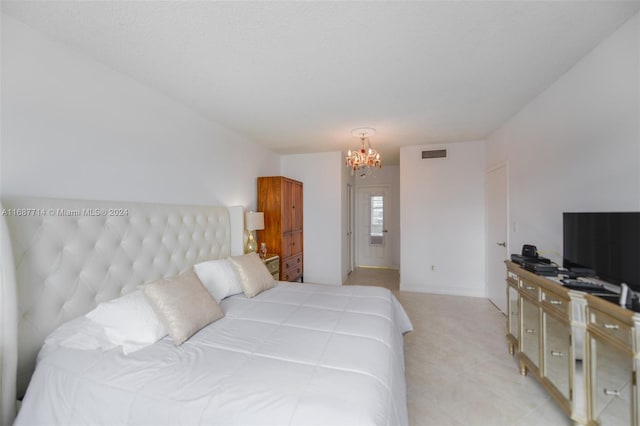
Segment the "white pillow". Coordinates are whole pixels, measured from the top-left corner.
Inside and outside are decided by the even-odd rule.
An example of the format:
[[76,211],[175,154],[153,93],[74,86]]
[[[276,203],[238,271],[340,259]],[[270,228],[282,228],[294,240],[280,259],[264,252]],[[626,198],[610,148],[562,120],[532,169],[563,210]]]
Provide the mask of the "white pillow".
[[251,298],[259,294],[264,291],[276,286],[276,282],[264,263],[254,251],[245,255],[229,257],[229,259],[236,272],[246,297]]
[[193,269],[200,280],[205,287],[218,302],[229,296],[242,293],[243,289],[237,275],[228,259],[221,259],[219,260],[212,260],[203,262],[195,265]]
[[146,299],[141,290],[137,291],[113,300],[99,304],[94,310],[86,314],[87,318],[102,326],[108,339],[116,345],[122,346],[123,352],[127,354],[143,348],[156,342],[167,334],[166,329]]
[[[117,347],[106,335],[104,327],[84,316],[81,316],[63,324],[52,332],[46,339],[41,353],[46,350],[45,348],[52,346],[60,346],[74,349],[87,350],[98,350],[105,351]],[[39,360],[42,355],[38,354]]]
[[149,302],[158,316],[162,321],[177,347],[202,328],[224,316],[222,309],[201,283],[194,271],[189,271],[175,277],[161,279],[150,284],[144,286],[143,291]]

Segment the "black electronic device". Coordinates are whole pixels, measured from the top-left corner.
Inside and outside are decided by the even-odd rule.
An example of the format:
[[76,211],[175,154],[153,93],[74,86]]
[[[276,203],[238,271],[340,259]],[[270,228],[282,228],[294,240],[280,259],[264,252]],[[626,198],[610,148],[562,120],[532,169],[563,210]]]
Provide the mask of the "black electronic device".
[[615,284],[627,284],[629,288],[635,292],[640,292],[640,212],[587,212],[583,213],[567,212],[563,214],[563,267],[579,276],[588,275],[596,276],[601,280]]
[[560,279],[563,286],[571,289],[583,291],[588,292],[598,291],[607,292],[603,284],[596,283],[587,281],[583,281],[578,279]]
[[511,254],[511,261],[521,266],[523,266],[525,261],[532,262],[536,263],[549,264],[551,263],[550,259],[539,256],[535,257],[527,257],[522,255],[516,254]]
[[573,278],[582,277],[595,277],[596,273],[593,269],[575,266],[571,267],[570,273],[573,275]]
[[536,258],[540,256],[538,256],[537,247],[533,245],[531,245],[525,244],[522,248],[522,255],[523,257]]
[[558,276],[558,271],[557,266],[549,263],[545,263],[536,261],[525,260],[522,265],[523,268],[538,275],[547,276]]

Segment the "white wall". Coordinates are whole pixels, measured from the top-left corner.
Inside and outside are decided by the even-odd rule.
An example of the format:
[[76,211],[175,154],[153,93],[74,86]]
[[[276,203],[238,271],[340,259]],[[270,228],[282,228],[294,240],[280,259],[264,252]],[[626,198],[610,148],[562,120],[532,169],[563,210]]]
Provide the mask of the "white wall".
[[386,225],[388,230],[387,237],[387,242],[390,246],[389,250],[390,258],[390,268],[400,269],[400,171],[400,166],[383,166],[382,169],[375,170],[374,174],[363,178],[355,177],[355,183],[356,193],[359,188],[368,186],[385,185],[389,187],[390,191],[386,206],[388,215],[387,218],[388,223]]
[[2,71],[1,190],[3,196],[39,196],[221,205],[242,205],[249,209],[256,209],[256,176],[279,174],[279,156],[241,137],[154,90],[140,84],[134,80],[43,36],[12,18],[2,15]]
[[343,241],[341,237],[342,229],[343,208],[342,155],[339,151],[326,153],[289,155],[281,157],[282,175],[303,182],[304,194],[304,282],[338,285],[342,284],[343,246]]
[[[439,146],[431,145],[404,147],[400,152],[401,259],[400,290],[485,297],[485,220],[484,197],[485,141],[473,141]],[[446,148],[448,157],[444,159],[421,159],[421,151]]]
[[558,262],[562,261],[562,211],[640,211],[640,23],[638,14],[616,32],[606,39],[558,80],[488,138],[487,151],[488,165],[494,165],[506,160],[509,164],[510,253],[520,252],[523,243],[535,244],[541,253]]

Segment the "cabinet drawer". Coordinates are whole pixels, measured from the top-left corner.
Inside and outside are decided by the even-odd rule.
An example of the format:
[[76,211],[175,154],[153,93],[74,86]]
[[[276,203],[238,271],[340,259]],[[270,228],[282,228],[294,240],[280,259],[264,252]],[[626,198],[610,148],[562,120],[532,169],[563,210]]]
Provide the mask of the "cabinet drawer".
[[529,295],[537,300],[538,300],[539,292],[539,288],[537,285],[524,280],[520,280],[520,288],[522,292]]
[[283,260],[282,265],[281,281],[289,281],[296,280],[302,276],[303,272],[303,258],[302,254],[298,254],[287,258]]
[[554,292],[545,289],[541,289],[541,300],[544,307],[549,307],[553,309],[562,314],[563,318],[569,318],[569,305],[570,299]]
[[615,338],[629,347],[631,346],[632,338],[632,331],[631,326],[616,319],[611,316],[592,308],[590,308],[589,325],[598,329]]
[[273,258],[275,259],[270,259],[265,262],[265,266],[266,266],[270,273],[278,272],[279,270],[279,258]]
[[290,269],[283,272],[281,281],[291,281],[296,280],[301,277],[302,273],[302,266],[298,267],[295,267]]
[[298,254],[284,259],[282,263],[282,271],[286,271],[295,267],[299,267],[302,268],[302,254]]

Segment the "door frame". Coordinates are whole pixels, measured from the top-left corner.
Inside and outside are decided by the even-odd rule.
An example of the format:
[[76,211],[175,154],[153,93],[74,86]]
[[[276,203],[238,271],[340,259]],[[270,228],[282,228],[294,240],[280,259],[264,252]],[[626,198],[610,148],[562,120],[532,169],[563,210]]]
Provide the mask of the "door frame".
[[[360,260],[360,229],[361,227],[358,221],[360,214],[359,192],[361,189],[378,188],[383,188],[386,192],[387,198],[391,198],[391,184],[369,184],[367,185],[359,185],[355,187],[355,192],[354,203],[355,207],[354,212],[354,236],[355,234],[354,242],[355,254],[354,259],[355,267],[359,267],[362,266]],[[387,266],[378,267],[366,265],[366,267],[387,269],[386,268],[392,268],[390,256],[391,257],[388,234],[385,238],[386,262]],[[385,205],[385,229],[389,229],[389,214],[388,209]],[[384,202],[388,204],[388,200]]]
[[355,226],[355,218],[354,201],[355,187],[352,183],[347,183],[347,216],[348,260],[348,269],[347,274],[350,274],[355,268],[355,239],[353,230]]
[[[507,160],[500,162],[485,170],[485,243],[486,241],[485,250],[485,295],[490,302],[501,312],[506,314],[489,298],[489,282],[490,270],[489,253],[488,249],[491,244],[496,243],[489,240],[489,206],[487,200],[488,191],[487,190],[488,181],[487,176],[491,173],[501,168],[504,168],[505,176],[505,202],[506,206],[505,217],[506,252],[510,253],[511,228],[510,225],[510,201],[509,196],[510,192],[509,179],[509,164]],[[506,279],[506,265],[503,270]],[[505,298],[506,296],[506,282],[505,284]]]

